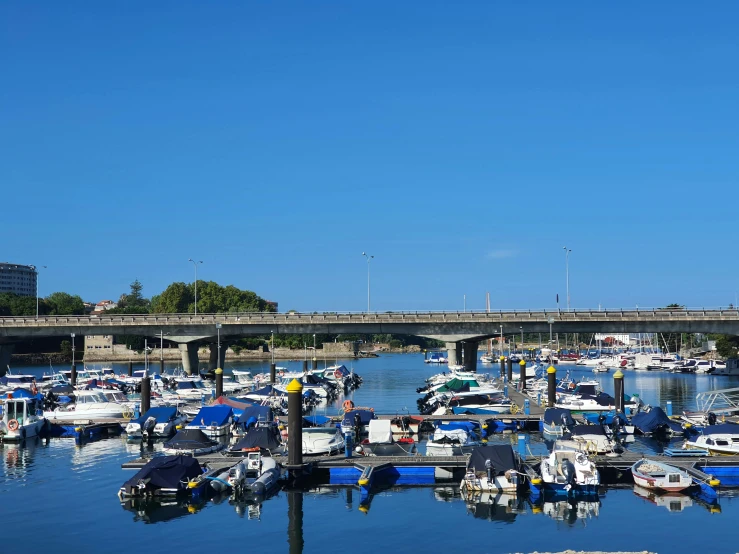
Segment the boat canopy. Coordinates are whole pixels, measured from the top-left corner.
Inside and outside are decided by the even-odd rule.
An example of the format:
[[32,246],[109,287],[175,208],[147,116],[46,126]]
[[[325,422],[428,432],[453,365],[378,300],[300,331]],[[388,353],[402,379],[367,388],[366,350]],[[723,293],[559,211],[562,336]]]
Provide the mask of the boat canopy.
[[273,414],[271,406],[249,406],[242,411],[238,418],[239,423],[244,423],[247,427],[250,425],[255,424],[259,421],[273,421]]
[[202,407],[191,423],[191,425],[216,426],[221,426],[227,424],[233,415],[233,411],[230,406],[220,405],[216,405],[212,406],[206,406]]
[[124,483],[123,487],[128,495],[137,489],[140,482],[145,481],[147,489],[181,489],[182,483],[197,477],[203,473],[198,460],[190,456],[174,455],[176,456],[162,456],[153,458],[140,470],[132,477]]
[[546,408],[544,415],[544,421],[549,424],[564,425],[568,427],[574,426],[575,422],[569,409],[555,408]]
[[704,435],[720,434],[729,435],[739,435],[739,424],[731,423],[721,423],[723,424],[711,425],[704,427],[703,432]]
[[234,411],[234,413],[238,415],[242,411],[247,408],[253,406],[253,403],[243,401],[238,399],[221,396],[214,400],[213,405],[223,405],[230,406]]
[[177,410],[176,407],[164,407],[158,407],[150,408],[147,412],[136,419],[132,419],[130,423],[137,423],[141,426],[149,417],[153,417],[158,423],[169,421],[175,418]]
[[597,435],[602,436],[606,436],[605,429],[600,425],[575,425],[570,428],[571,436]]
[[510,445],[489,445],[478,447],[472,450],[467,467],[476,471],[486,471],[485,463],[489,459],[495,471],[495,475],[500,475],[509,470],[514,470],[518,468],[513,449]]
[[684,431],[681,425],[671,420],[660,407],[653,407],[647,412],[640,412],[632,416],[632,423],[640,432],[645,434],[653,432],[661,427],[666,427],[677,433],[681,433]]
[[274,394],[281,395],[285,393],[278,391],[271,385],[268,385],[264,387],[255,391],[248,393],[250,395],[265,396],[276,395]]
[[393,439],[390,420],[384,420],[376,419],[369,422],[368,439],[370,443],[392,443]]
[[477,432],[480,428],[480,424],[475,422],[465,421],[452,421],[445,423],[439,423],[435,422],[434,425],[436,428],[442,431],[449,431],[462,430],[469,433]]
[[469,391],[471,387],[479,387],[478,381],[474,380],[465,380],[454,378],[449,381],[444,385],[434,391],[438,393],[449,392],[460,392]]
[[276,426],[266,426],[264,427],[259,427],[249,430],[247,434],[232,447],[228,450],[231,452],[238,452],[250,448],[258,448],[270,450],[275,450],[281,446],[279,431]]
[[353,426],[354,424],[355,414],[359,414],[361,421],[361,425],[366,425],[372,420],[376,418],[375,414],[372,410],[354,409],[356,410],[351,410],[345,413],[342,423],[342,425],[349,426]]
[[303,421],[302,428],[313,427],[320,427],[331,421],[330,417],[319,415],[315,415],[311,416],[303,417]]
[[200,429],[188,429],[186,428],[181,430],[171,439],[163,444],[165,448],[180,450],[194,450],[211,447],[216,444],[216,442],[207,437]]

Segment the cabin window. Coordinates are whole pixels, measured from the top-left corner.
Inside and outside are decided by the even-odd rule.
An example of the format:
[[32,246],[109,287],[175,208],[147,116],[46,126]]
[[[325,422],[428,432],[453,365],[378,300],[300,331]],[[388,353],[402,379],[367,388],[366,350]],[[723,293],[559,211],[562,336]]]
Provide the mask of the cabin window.
[[716,445],[723,446],[728,446],[728,441],[724,440],[716,440]]
[[669,482],[672,483],[679,483],[680,481],[680,475],[678,474],[669,474],[668,477]]
[[682,506],[680,502],[678,501],[671,501],[670,504],[670,511],[682,511]]
[[714,443],[713,439],[709,438],[707,440],[706,438],[706,443],[710,445],[713,445]]

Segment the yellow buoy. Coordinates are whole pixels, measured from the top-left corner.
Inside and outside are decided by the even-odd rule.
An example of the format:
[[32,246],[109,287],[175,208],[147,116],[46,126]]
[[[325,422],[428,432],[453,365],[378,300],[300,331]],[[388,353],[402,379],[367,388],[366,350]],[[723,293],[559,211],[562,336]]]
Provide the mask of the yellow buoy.
[[369,479],[365,478],[362,478],[358,480],[358,485],[363,486],[367,486],[369,483]]
[[540,478],[535,478],[531,479],[531,484],[536,485],[541,485],[542,483],[542,479]]
[[710,511],[710,513],[721,513],[721,509],[720,506],[711,506]]
[[188,513],[189,513],[193,514],[197,512],[197,510],[196,506],[192,505],[188,505],[188,509],[187,507]]
[[542,508],[537,506],[533,506],[532,509],[532,513],[534,514],[538,514],[542,513]]
[[81,427],[75,427],[74,431],[78,433],[83,431],[83,428]]
[[188,488],[193,489],[191,488],[195,488],[198,486],[198,482],[193,480],[188,482]]
[[684,426],[686,428],[692,428],[693,425],[690,423],[685,423]]
[[711,487],[718,487],[720,484],[720,480],[713,478],[709,480],[708,483]]
[[487,423],[483,423],[481,426],[482,429],[486,429],[488,428],[488,424]]

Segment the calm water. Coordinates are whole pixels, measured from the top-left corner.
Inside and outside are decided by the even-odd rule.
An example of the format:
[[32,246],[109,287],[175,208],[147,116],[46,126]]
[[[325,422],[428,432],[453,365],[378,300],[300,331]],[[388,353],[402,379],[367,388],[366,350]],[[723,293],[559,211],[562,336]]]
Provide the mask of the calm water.
[[[469,547],[481,552],[525,552],[547,549],[649,550],[663,552],[736,552],[735,520],[739,517],[739,501],[725,494],[713,509],[689,498],[673,500],[672,509],[683,508],[673,513],[658,500],[640,497],[631,488],[609,489],[597,503],[549,503],[534,508],[524,501],[510,505],[503,499],[497,504],[486,499],[468,504],[459,494],[457,485],[422,488],[388,489],[363,500],[358,489],[322,486],[306,492],[282,492],[258,506],[233,505],[227,497],[198,507],[183,503],[129,511],[123,508],[115,493],[132,472],[120,469],[121,463],[138,455],[140,447],[128,445],[121,439],[110,439],[77,447],[71,439],[38,440],[22,448],[11,445],[0,446],[3,463],[0,472],[0,513],[3,529],[12,529],[16,540],[24,540],[24,552],[129,552],[147,545],[185,552],[200,552],[222,547],[277,552],[323,552],[346,548],[358,553],[390,549],[395,552],[454,551]],[[374,406],[380,412],[415,411],[416,389],[426,377],[440,370],[422,363],[422,356],[390,355],[379,358],[354,361],[353,368],[364,377],[364,385],[354,393],[355,404]],[[648,372],[626,373],[626,393],[638,393],[647,403],[663,405],[670,398],[676,411],[693,407],[696,392],[739,385],[739,379]],[[612,377],[608,374],[594,374],[608,392],[613,392]],[[629,448],[647,451],[654,446],[642,440]],[[595,376],[591,372],[571,367],[573,374]],[[532,448],[537,451],[544,445],[532,436]],[[41,373],[43,368],[18,368],[14,370]],[[267,364],[242,364],[263,371]],[[300,363],[282,364],[299,370]],[[499,436],[496,440],[507,441],[516,437]],[[340,402],[325,411],[335,413]]]

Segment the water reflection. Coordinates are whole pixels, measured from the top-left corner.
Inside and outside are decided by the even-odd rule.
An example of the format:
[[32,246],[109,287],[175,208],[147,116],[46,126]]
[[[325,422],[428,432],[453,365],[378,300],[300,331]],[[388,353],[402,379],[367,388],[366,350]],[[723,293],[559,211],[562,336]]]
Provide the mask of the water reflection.
[[532,511],[535,513],[541,513],[546,515],[559,522],[563,522],[569,526],[573,526],[578,523],[585,525],[589,519],[598,517],[601,505],[600,499],[595,499],[564,499],[560,500],[544,501],[539,509],[535,507]]
[[526,512],[527,508],[527,504],[522,496],[514,494],[495,493],[475,491],[465,491],[462,495],[467,508],[467,513],[478,519],[493,520],[512,524],[518,515]]
[[134,514],[134,521],[148,524],[165,522],[177,519],[197,512],[197,509],[187,499],[157,499],[134,497],[121,502],[121,507],[125,510]]
[[39,436],[35,436],[18,443],[6,443],[0,442],[0,455],[2,455],[4,473],[5,479],[25,479],[31,471],[33,466],[36,449],[48,445],[49,439],[43,439]]

